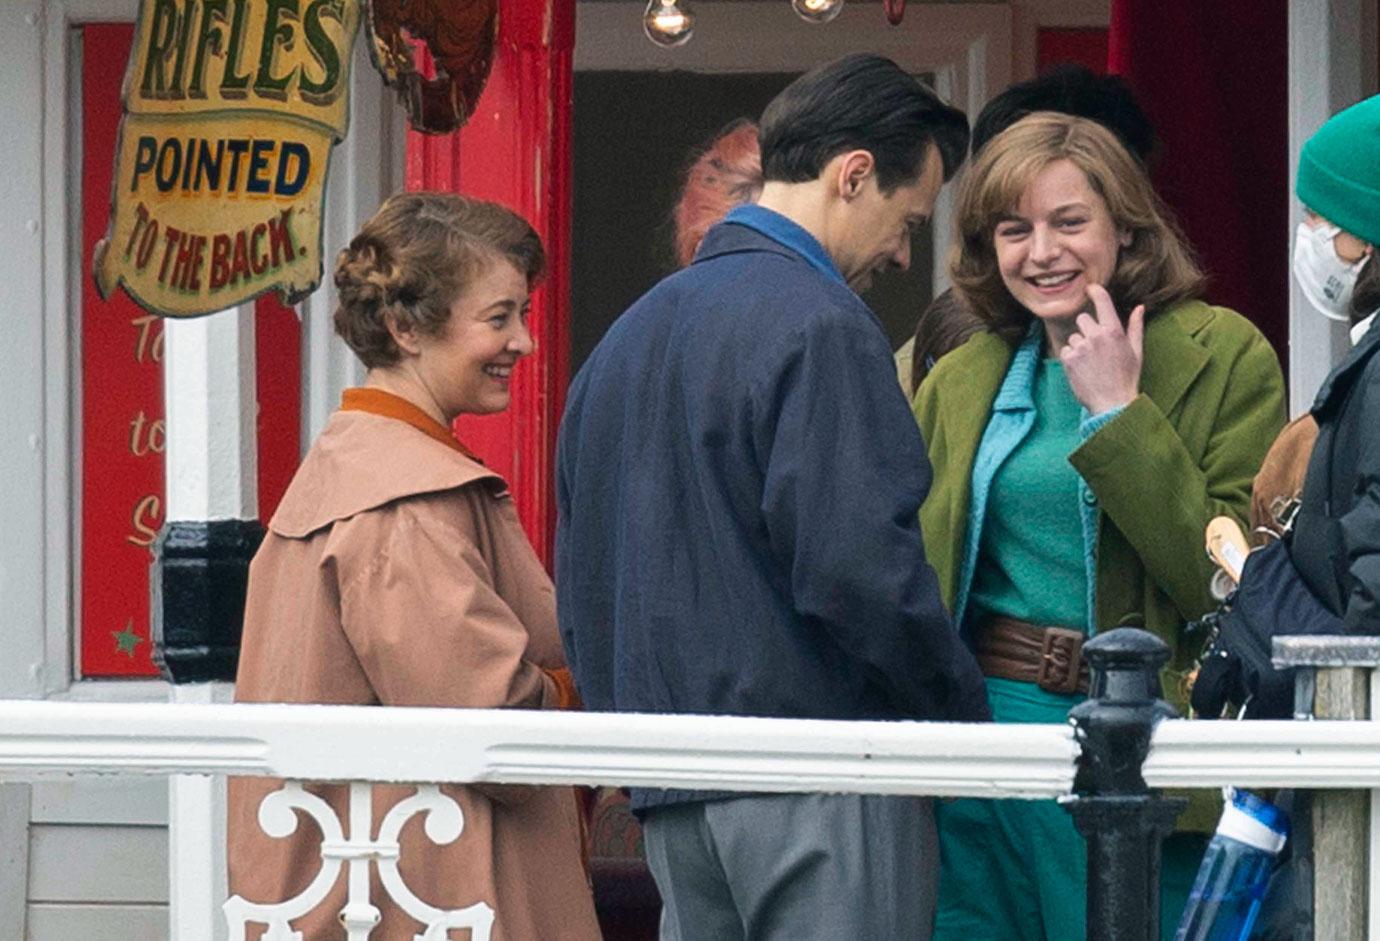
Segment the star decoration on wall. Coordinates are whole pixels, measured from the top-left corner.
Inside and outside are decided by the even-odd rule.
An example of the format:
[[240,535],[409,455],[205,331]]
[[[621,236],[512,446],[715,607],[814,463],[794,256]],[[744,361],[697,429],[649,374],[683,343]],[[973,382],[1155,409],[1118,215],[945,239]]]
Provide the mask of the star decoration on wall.
[[144,640],[133,631],[131,618],[121,632],[110,632],[115,639],[117,650],[131,658],[134,658],[137,646]]

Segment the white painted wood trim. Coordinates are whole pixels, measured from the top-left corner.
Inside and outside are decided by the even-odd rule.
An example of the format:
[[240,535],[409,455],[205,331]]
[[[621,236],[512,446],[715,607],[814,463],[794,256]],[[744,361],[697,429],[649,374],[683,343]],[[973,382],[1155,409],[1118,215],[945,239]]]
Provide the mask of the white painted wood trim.
[[[1047,798],[1069,792],[1078,749],[1068,724],[1018,725],[838,721],[760,718],[307,705],[95,704],[0,700],[0,781],[29,781],[70,774],[241,774],[306,780],[620,785],[771,791],[816,791]],[[1230,722],[1167,720],[1157,725],[1143,775],[1153,788],[1283,787],[1380,788],[1380,723],[1335,720]]]
[[133,22],[137,14],[139,0],[47,0],[50,18],[57,12],[69,24],[78,24],[90,22]]
[[337,297],[332,278],[335,256],[344,248],[387,196],[405,188],[406,118],[394,92],[383,85],[369,58],[363,26],[354,53],[349,134],[333,149],[325,196],[322,229],[324,267],[322,285],[297,308],[302,324],[302,418],[301,443],[304,454],[339,404],[343,389],[361,384],[366,370],[355,355],[334,332],[333,318]]
[[0,696],[41,696],[45,687],[46,625],[49,619],[45,581],[49,529],[45,519],[49,431],[43,363],[46,346],[44,256],[47,221],[44,210],[44,32],[42,4],[35,2],[0,3],[0,60],[5,78],[0,84],[0,114],[4,115],[6,132],[0,136],[0,164],[8,169],[0,178],[0,280],[5,285],[6,337],[0,348],[0,389],[6,409],[6,446],[0,454],[0,516],[6,527],[0,558],[0,634],[6,645],[0,660]]
[[26,938],[26,926],[29,850],[29,823],[31,803],[31,787],[24,784],[0,784],[0,937],[19,939]]
[[[1289,179],[1289,245],[1292,252],[1293,233],[1303,217],[1303,208],[1293,193],[1302,144],[1332,115],[1376,91],[1375,0],[1288,0]],[[1312,309],[1290,274],[1290,256],[1284,257],[1278,270],[1284,274],[1277,288],[1289,292],[1289,346],[1290,416],[1307,411],[1324,379],[1349,346],[1347,326],[1329,321]]]
[[730,789],[761,792],[804,791],[1049,798],[1069,791],[1077,749],[1070,726],[867,722],[687,716],[301,705],[94,704],[0,701],[0,780],[26,780],[59,774],[243,774],[311,780],[597,784]]
[[257,466],[255,354],[255,313],[252,301],[231,310],[192,319],[165,318],[163,367],[166,431],[166,476],[165,521],[247,520],[257,517]]
[[1380,788],[1380,723],[1335,720],[1222,722],[1167,720],[1156,726],[1150,752],[1142,770],[1145,781],[1151,788],[1218,788],[1229,785],[1245,787],[1354,788]]
[[[1370,792],[1369,801],[1368,846],[1366,857],[1368,870],[1367,875],[1367,915],[1368,923],[1367,938],[1380,938],[1380,788]],[[1369,716],[1371,723],[1380,723],[1380,670],[1370,669],[1369,674]]]
[[1012,82],[1021,82],[1037,76],[1038,34],[1041,28],[1108,28],[1110,19],[1110,0],[1012,0]]
[[[1009,6],[998,4],[911,5],[899,27],[889,26],[879,4],[847,4],[836,20],[823,25],[803,22],[783,0],[739,0],[697,6],[695,34],[686,45],[669,50],[656,46],[643,36],[640,11],[625,3],[583,3],[577,8],[575,70],[685,70],[710,73],[761,72],[801,72],[850,50],[865,50],[889,57],[913,74],[932,73],[938,94],[974,118],[995,91],[1005,88],[1011,81],[1012,14]],[[933,215],[933,293],[938,294],[949,286],[947,263],[955,186],[942,190]]]
[[891,58],[911,71],[931,71],[945,63],[963,62],[974,43],[987,39],[993,51],[993,73],[1008,74],[1010,15],[1005,5],[983,4],[910,5],[900,27],[889,26],[879,4],[848,3],[835,21],[821,25],[803,22],[784,0],[739,0],[696,5],[695,34],[687,44],[670,50],[654,45],[643,35],[641,10],[626,3],[580,3],[576,15],[575,70],[686,70],[698,72],[800,72],[848,52],[865,50]]
[[[55,695],[67,689],[75,677],[80,642],[76,612],[81,610],[77,560],[80,556],[80,473],[81,459],[80,344],[79,315],[84,278],[90,277],[81,264],[82,201],[81,168],[80,56],[72,26],[88,22],[131,22],[138,6],[131,0],[47,0],[41,7],[43,72],[33,78],[32,87],[41,90],[43,158],[34,187],[43,197],[42,304],[43,346],[41,356],[44,388],[44,481],[42,501],[45,524],[41,577],[44,614],[41,623],[44,652],[40,669],[41,695]],[[92,198],[109,199],[104,192]]]
[[[171,938],[195,938],[207,941],[225,941],[228,932],[220,908],[228,895],[226,819],[228,815],[225,777],[200,774],[178,774],[169,777],[169,924]],[[173,685],[170,700],[175,709],[196,705],[229,703],[233,697],[233,685],[225,682]]]

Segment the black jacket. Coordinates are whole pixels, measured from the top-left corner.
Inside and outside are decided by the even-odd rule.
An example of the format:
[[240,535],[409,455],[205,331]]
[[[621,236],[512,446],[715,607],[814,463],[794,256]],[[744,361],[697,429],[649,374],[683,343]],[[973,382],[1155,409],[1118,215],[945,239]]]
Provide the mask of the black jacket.
[[1310,460],[1294,530],[1291,555],[1306,585],[1356,634],[1380,634],[1380,354],[1380,318],[1325,380],[1312,409],[1320,431]]

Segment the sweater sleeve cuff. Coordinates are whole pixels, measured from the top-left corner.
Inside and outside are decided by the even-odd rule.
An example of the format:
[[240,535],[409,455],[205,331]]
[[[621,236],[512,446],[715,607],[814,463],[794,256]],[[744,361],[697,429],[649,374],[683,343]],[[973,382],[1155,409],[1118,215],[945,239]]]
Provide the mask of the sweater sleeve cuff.
[[1108,423],[1125,411],[1126,406],[1117,406],[1106,411],[1083,418],[1080,423],[1079,430],[1081,439],[1085,441]]

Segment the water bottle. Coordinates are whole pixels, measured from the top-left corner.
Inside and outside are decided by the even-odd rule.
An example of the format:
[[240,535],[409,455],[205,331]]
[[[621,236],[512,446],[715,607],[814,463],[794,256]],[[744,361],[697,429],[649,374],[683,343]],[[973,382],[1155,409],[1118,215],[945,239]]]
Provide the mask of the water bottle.
[[1229,788],[1221,819],[1202,861],[1174,941],[1245,941],[1250,937],[1275,860],[1287,840],[1289,829],[1288,817],[1281,809],[1254,794]]

